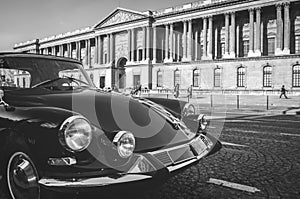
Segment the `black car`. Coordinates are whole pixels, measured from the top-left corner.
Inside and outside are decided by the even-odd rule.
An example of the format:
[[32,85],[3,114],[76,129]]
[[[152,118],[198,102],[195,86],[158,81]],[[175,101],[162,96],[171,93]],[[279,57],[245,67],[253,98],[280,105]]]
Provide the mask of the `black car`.
[[1,182],[8,196],[12,198],[28,198],[33,199],[46,197],[48,193],[71,192],[79,193],[92,190],[122,194],[113,190],[133,191],[139,187],[157,185],[161,184],[174,173],[179,172],[197,162],[204,157],[217,151],[221,148],[221,143],[206,131],[207,123],[203,115],[195,115],[193,107],[187,103],[169,100],[138,98],[101,90],[95,87],[80,62],[72,59],[51,56],[19,53],[0,53],[0,71],[12,84],[2,84],[0,88],[0,168]]

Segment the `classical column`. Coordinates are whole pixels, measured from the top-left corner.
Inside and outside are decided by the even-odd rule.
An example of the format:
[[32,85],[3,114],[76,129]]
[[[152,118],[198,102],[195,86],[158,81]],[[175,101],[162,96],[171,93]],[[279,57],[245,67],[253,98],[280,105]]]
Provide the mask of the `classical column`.
[[98,43],[99,38],[97,35],[95,38],[95,43],[94,58],[94,64],[98,64],[99,63],[98,58],[98,56],[99,52],[98,54],[99,46],[99,41]]
[[255,56],[254,51],[254,9],[252,8],[250,9],[249,10],[249,48],[248,57],[252,57]]
[[174,40],[173,42],[174,27],[173,23],[171,23],[170,26],[170,38],[169,36],[170,44],[170,57],[169,61],[173,62],[174,58],[174,48],[173,50],[174,42],[173,44]]
[[114,60],[114,36],[111,32],[110,37],[110,62],[113,62]]
[[236,56],[236,45],[235,40],[236,34],[235,30],[236,32],[236,25],[235,21],[236,22],[235,14],[233,11],[231,14],[231,26],[230,30],[231,28],[230,33],[230,56],[231,58],[235,58]]
[[147,26],[147,33],[146,48],[146,61],[149,62],[150,60],[150,56],[151,42],[151,27],[149,26]]
[[54,45],[51,50],[52,55],[56,56],[56,47]]
[[135,59],[134,58],[135,44],[135,29],[132,29],[131,32],[131,62],[134,62]]
[[64,56],[63,48],[63,44],[59,45],[59,56]]
[[187,21],[183,21],[183,56],[182,60],[186,60],[187,58]]
[[255,55],[257,56],[261,56],[261,8],[256,8],[256,33],[255,50]]
[[167,25],[169,24],[165,25],[165,57],[164,62],[168,62],[169,58],[169,25]]
[[99,64],[103,64],[104,60],[103,62],[103,39],[100,35],[98,38],[99,45],[98,43],[99,50],[98,51],[98,55],[99,57],[98,58]]
[[214,53],[214,57],[218,59],[219,57],[219,29],[218,25],[217,25],[214,30],[215,30],[215,34],[214,39],[215,37],[214,41],[215,49]]
[[81,43],[82,42],[78,41],[76,43],[76,59],[80,61],[81,59]]
[[67,47],[68,57],[71,58],[72,58],[72,43],[67,43]]
[[286,54],[290,54],[290,28],[291,30],[290,23],[291,23],[290,20],[290,4],[289,2],[285,2],[284,5],[284,48],[283,53]]
[[111,35],[107,34],[107,59],[106,64],[110,63],[110,36]]
[[89,65],[89,57],[88,59],[89,55],[88,48],[89,44],[87,43],[89,43],[88,39],[86,40],[85,41],[85,65],[89,66],[87,65]]
[[240,44],[239,46],[240,38],[240,26],[238,23],[236,26],[236,57],[239,57],[240,55]]
[[147,38],[146,31],[146,27],[143,27],[143,35],[142,50],[142,61],[146,60],[145,59],[146,49],[146,36]]
[[207,59],[207,18],[205,18],[207,17],[203,18],[203,48],[202,59]]
[[282,11],[282,3],[278,3],[277,5],[276,3],[277,17],[277,24],[276,41],[276,46],[275,55],[279,55],[282,54],[282,51],[283,47],[282,49],[283,45],[282,47],[283,39],[283,28],[282,13],[281,15]]
[[47,55],[48,55],[48,48],[45,48],[44,50],[44,54]]
[[131,30],[130,29],[128,30],[127,31],[128,36],[127,34],[128,38],[127,39],[128,43],[128,47],[127,52],[128,50],[127,54],[128,52],[127,57],[127,61],[128,59],[127,64],[131,61],[130,56],[131,58]]
[[91,67],[92,63],[91,62],[91,41],[89,38],[87,41],[87,62],[89,67]]
[[153,28],[153,59],[152,63],[156,63],[157,61],[157,28],[155,25]]
[[190,61],[192,60],[192,52],[193,54],[192,49],[192,38],[193,40],[192,31],[192,21],[190,18],[188,21],[188,40],[187,55],[187,60]]
[[182,44],[181,40],[182,36],[179,34],[177,36],[177,61],[178,63],[181,59],[180,60],[181,52],[181,44]]
[[195,52],[194,50],[195,54],[195,57],[194,58],[196,62],[198,59],[198,49],[199,45],[198,36],[198,31],[195,31],[194,36],[195,34],[195,43],[194,41],[195,45]]
[[229,13],[225,13],[225,49],[224,58],[228,58],[229,56]]
[[209,26],[208,31],[208,50],[207,57],[208,59],[212,59],[213,57],[213,17],[211,16],[209,16],[208,21],[209,23],[208,28]]

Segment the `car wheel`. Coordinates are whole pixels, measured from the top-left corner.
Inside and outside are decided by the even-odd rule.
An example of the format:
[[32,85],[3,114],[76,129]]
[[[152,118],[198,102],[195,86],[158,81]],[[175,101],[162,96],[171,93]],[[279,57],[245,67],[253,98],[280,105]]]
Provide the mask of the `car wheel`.
[[8,189],[8,195],[13,199],[40,199],[40,187],[38,183],[39,178],[37,170],[32,160],[26,152],[20,151],[16,151],[10,154],[7,164],[6,173],[6,181]]

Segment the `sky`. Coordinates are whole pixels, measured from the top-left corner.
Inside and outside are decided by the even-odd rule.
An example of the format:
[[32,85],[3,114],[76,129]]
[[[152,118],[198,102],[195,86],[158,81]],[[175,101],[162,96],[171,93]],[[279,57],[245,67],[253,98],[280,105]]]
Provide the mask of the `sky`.
[[58,34],[67,32],[86,27],[95,25],[102,20],[118,7],[121,7],[138,11],[157,10],[184,4],[196,1],[197,0],[108,0],[29,0],[0,0],[0,52],[7,51],[12,51],[14,44],[35,39],[39,39]]

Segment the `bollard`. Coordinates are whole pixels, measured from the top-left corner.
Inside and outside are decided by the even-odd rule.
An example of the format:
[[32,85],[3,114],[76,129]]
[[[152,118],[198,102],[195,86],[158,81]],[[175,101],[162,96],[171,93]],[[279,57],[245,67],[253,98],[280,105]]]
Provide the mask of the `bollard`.
[[168,98],[168,93],[167,95],[167,100]]
[[240,107],[239,100],[239,95],[237,95],[237,109],[241,108]]
[[210,102],[212,108],[213,106],[213,102],[212,93],[210,96],[210,100],[211,104]]

